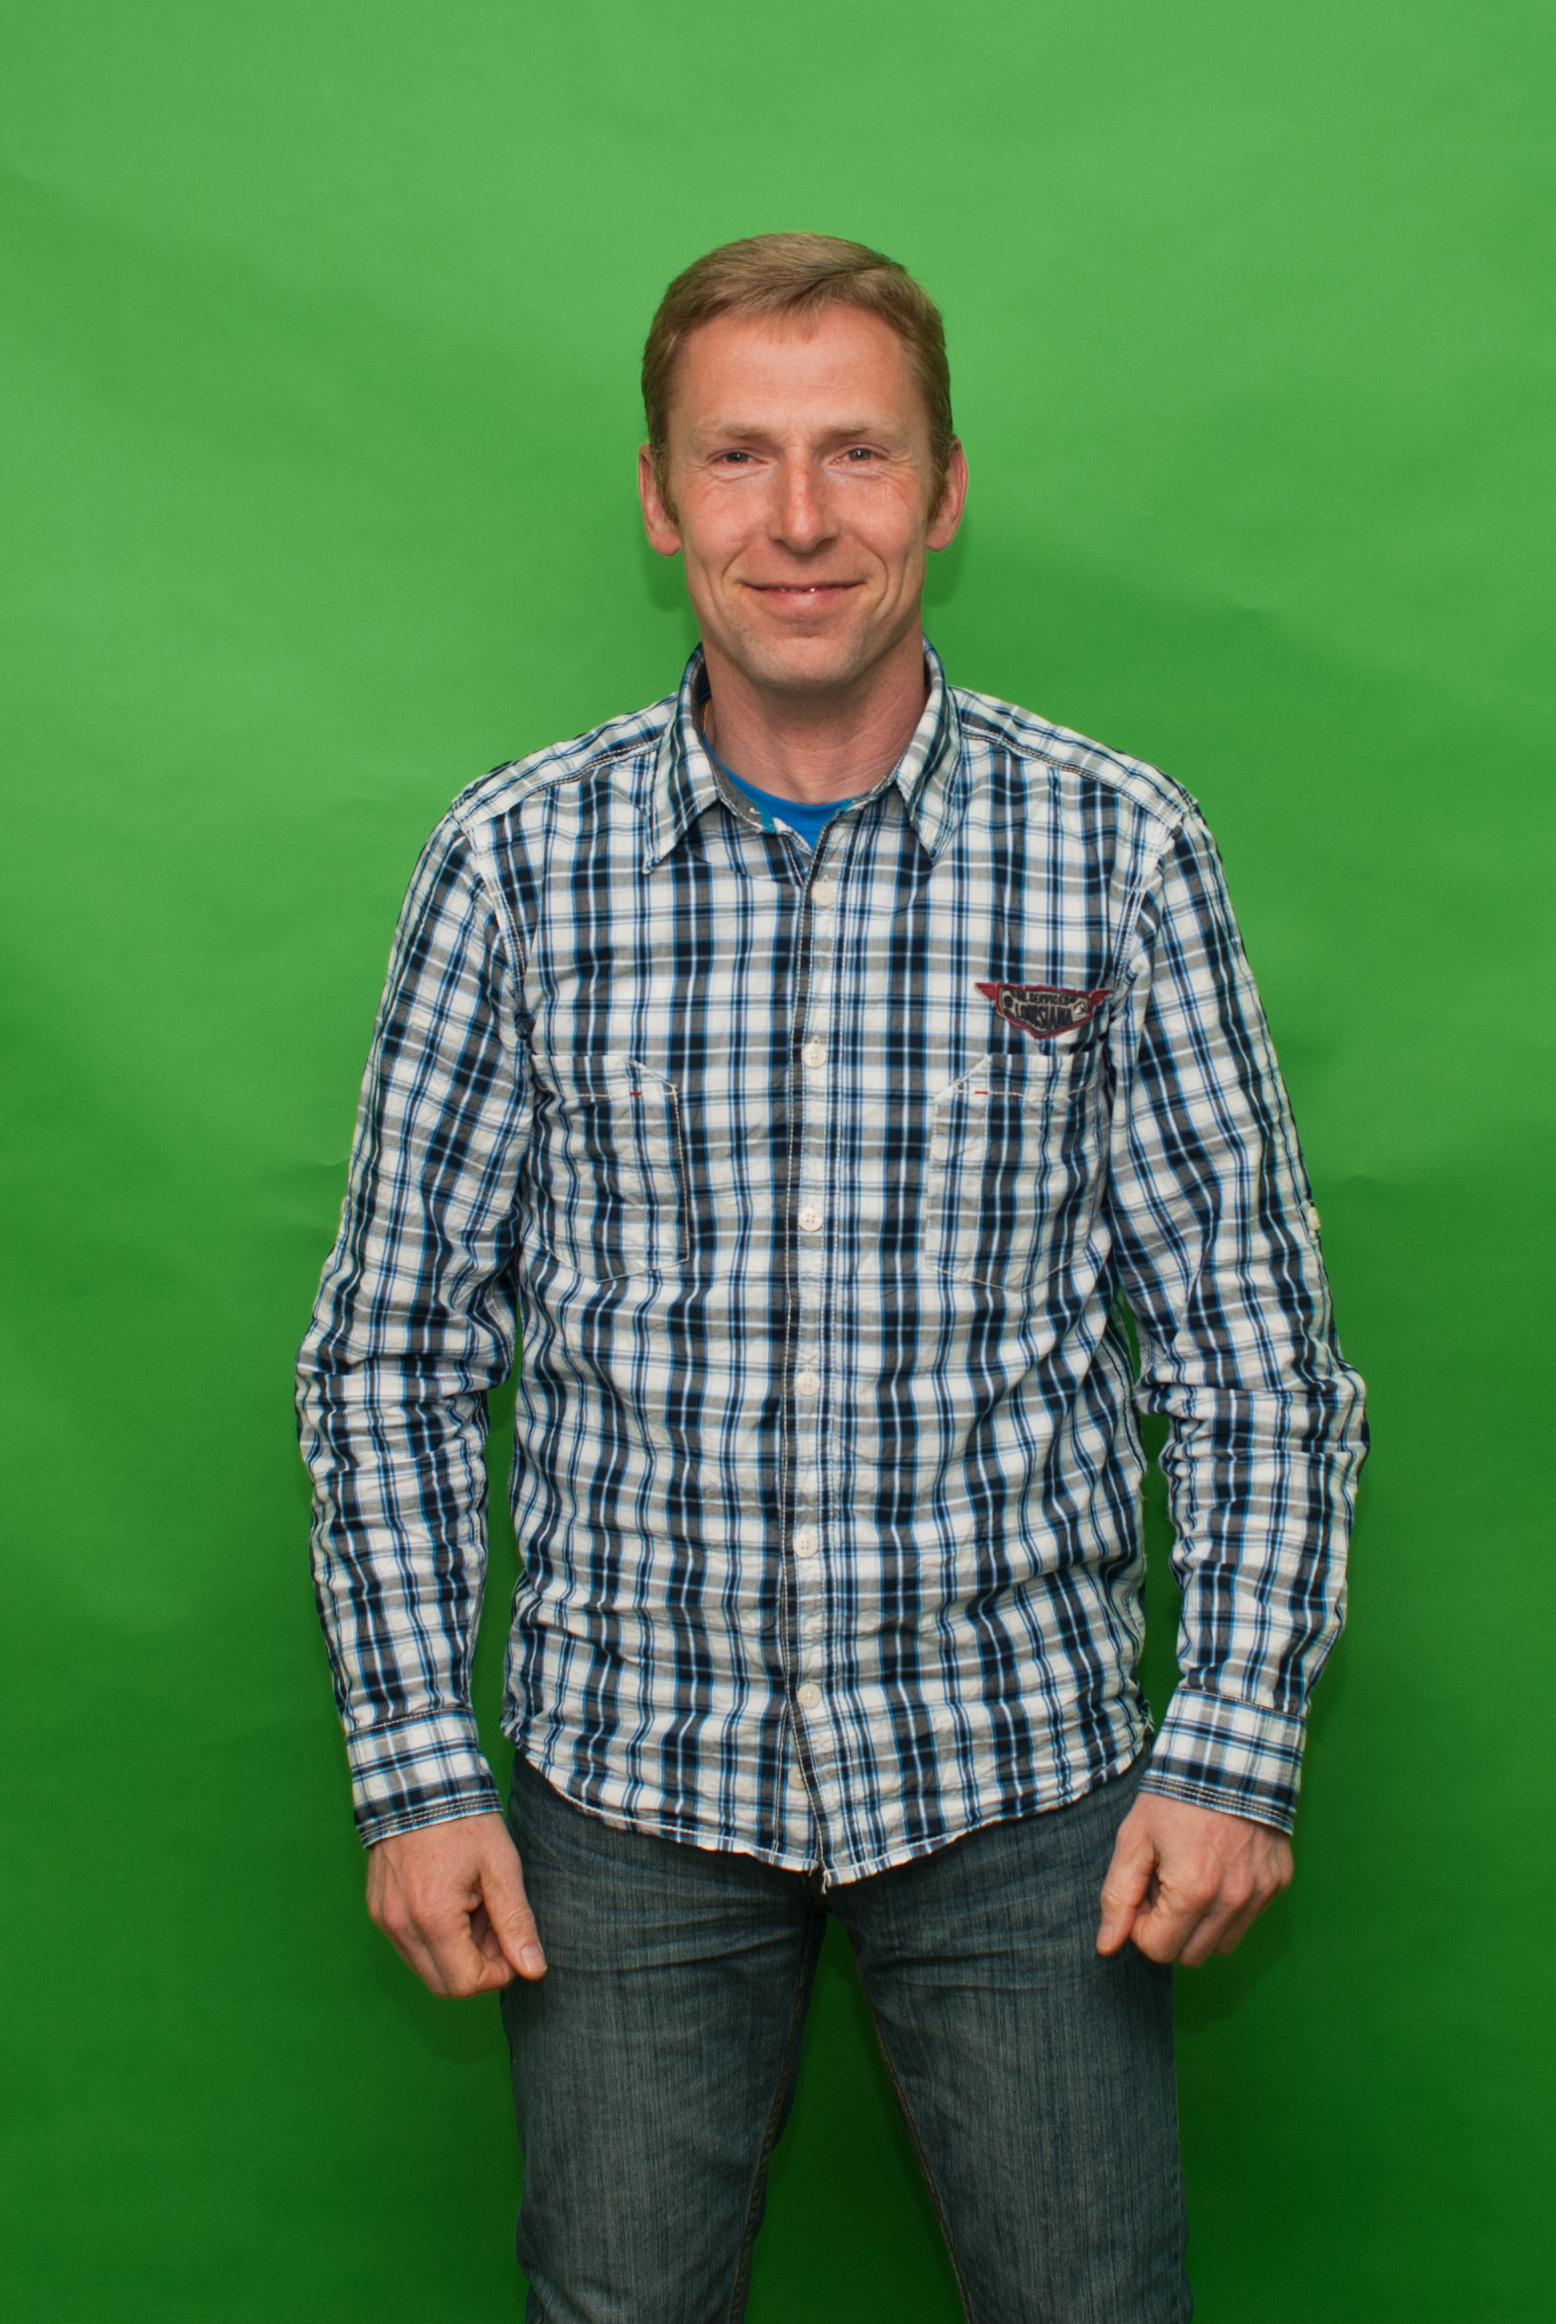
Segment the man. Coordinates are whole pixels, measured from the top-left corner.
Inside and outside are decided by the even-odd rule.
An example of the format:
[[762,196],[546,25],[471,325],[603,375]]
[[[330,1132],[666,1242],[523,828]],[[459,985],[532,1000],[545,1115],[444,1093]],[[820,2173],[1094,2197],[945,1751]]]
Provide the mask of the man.
[[[648,339],[640,494],[652,547],[681,556],[702,639],[677,696],[476,783],[432,837],[405,906],[366,1081],[345,1216],[301,1362],[303,1439],[316,1484],[315,1571],[352,1761],[373,1916],[437,1993],[503,1989],[526,2174],[519,2240],[534,2320],[687,2324],[737,2317],[826,1912],[845,1922],[973,2319],[1160,2324],[1189,2315],[1171,2057],[1169,1964],[1227,1951],[1286,1881],[1306,1697],[1333,1638],[1361,1425],[1360,1384],[1339,1358],[1302,1159],[1211,841],[1189,797],[1155,771],[946,681],[919,627],[926,554],[953,539],[967,490],[937,309],[899,266],[852,242],[778,234],[715,250],[671,284]],[[483,1391],[507,1374],[522,1326],[512,1505],[521,1553],[504,1724],[518,1751],[506,1825],[478,1744],[467,1687],[483,1574]],[[1142,1627],[1137,1406],[1164,1413],[1183,1608],[1181,1684],[1152,1747],[1133,1674]]]

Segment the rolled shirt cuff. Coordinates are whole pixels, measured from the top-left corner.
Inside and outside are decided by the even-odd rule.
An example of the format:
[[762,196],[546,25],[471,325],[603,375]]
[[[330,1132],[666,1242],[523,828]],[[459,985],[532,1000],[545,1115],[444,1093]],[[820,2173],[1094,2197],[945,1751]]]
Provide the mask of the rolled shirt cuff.
[[497,1787],[481,1749],[474,1714],[441,1713],[347,1735],[355,1820],[363,1846],[422,1826],[476,1814],[502,1811]]
[[1305,1732],[1305,1721],[1181,1686],[1173,1697],[1153,1745],[1141,1788],[1290,1831],[1295,1819]]

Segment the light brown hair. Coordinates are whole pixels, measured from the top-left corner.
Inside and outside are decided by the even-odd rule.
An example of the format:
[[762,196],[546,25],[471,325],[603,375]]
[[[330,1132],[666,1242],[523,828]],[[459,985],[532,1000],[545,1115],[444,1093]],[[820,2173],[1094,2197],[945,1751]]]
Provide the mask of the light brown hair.
[[671,282],[654,317],[643,355],[642,388],[650,449],[664,491],[668,421],[675,361],[688,334],[700,325],[728,313],[807,319],[836,304],[879,316],[903,341],[929,415],[935,500],[943,484],[954,441],[949,374],[942,317],[936,303],[899,263],[864,245],[836,237],[805,233],[772,233],[730,242],[697,259]]

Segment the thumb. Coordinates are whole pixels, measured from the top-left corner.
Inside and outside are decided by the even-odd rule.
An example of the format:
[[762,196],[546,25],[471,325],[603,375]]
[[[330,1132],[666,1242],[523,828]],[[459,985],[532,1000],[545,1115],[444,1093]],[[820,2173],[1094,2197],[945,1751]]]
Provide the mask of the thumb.
[[547,1966],[536,1923],[525,1892],[519,1857],[510,1845],[502,1855],[486,1861],[481,1868],[481,1896],[488,1921],[506,1959],[520,1976],[534,1981],[545,1975]]
[[1131,1814],[1119,1830],[1111,1863],[1101,1893],[1102,1916],[1097,1938],[1097,1951],[1105,1956],[1119,1951],[1129,1937],[1137,1914],[1148,1893],[1157,1860],[1157,1849],[1149,1832],[1135,1824]]

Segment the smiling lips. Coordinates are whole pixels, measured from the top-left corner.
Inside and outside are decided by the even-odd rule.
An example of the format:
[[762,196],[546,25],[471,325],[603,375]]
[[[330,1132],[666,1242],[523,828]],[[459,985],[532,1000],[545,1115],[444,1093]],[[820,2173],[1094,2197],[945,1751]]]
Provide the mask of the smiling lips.
[[773,599],[787,600],[807,609],[831,602],[860,584],[853,582],[780,583],[746,583],[755,592]]

